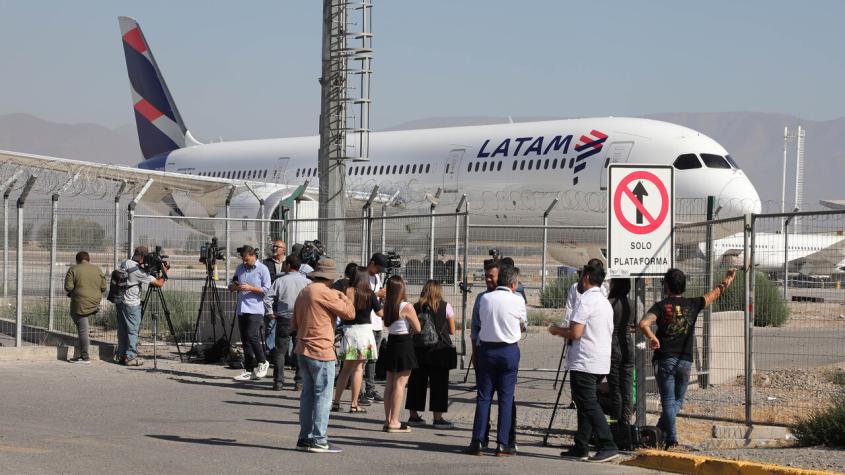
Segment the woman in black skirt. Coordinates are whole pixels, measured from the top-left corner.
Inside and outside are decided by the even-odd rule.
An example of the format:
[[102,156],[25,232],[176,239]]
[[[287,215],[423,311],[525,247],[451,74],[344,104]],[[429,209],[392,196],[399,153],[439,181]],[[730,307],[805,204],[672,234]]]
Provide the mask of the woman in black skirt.
[[385,360],[385,365],[387,376],[384,401],[385,415],[385,424],[383,428],[385,432],[411,432],[410,427],[399,420],[404,392],[411,370],[417,367],[417,362],[411,334],[420,332],[420,324],[413,306],[406,299],[405,285],[403,279],[398,276],[391,276],[386,283],[386,295],[384,307],[384,325],[388,327],[389,335],[385,352],[382,356]]

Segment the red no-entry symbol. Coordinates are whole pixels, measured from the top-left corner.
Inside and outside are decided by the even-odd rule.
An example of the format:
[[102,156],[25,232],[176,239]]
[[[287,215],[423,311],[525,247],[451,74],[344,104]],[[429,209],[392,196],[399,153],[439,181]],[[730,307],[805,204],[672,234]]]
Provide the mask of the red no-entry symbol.
[[[640,235],[651,233],[663,224],[668,214],[669,208],[669,195],[666,187],[660,179],[651,172],[640,170],[627,175],[618,185],[615,191],[613,201],[613,210],[620,224],[629,232]],[[635,180],[643,180],[653,183],[659,192],[660,208],[656,217],[647,210],[643,203],[645,194],[640,184],[633,190],[628,187]],[[637,223],[633,223],[625,217],[622,211],[622,200],[623,196],[630,200],[636,208],[638,216]],[[646,224],[638,224],[644,220]]]

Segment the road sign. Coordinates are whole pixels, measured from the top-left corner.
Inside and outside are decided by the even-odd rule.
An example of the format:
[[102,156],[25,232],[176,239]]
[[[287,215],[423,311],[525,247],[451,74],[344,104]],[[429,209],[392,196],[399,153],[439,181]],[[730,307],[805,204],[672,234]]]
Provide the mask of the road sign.
[[608,172],[608,210],[607,243],[608,277],[660,276],[673,265],[673,232],[674,220],[673,197],[673,170],[672,166],[615,164],[610,166]]

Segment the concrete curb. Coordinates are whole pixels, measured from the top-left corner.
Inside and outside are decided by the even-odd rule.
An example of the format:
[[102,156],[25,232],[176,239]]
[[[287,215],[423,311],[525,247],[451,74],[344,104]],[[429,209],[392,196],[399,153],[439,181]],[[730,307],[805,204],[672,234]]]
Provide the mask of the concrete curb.
[[721,459],[710,457],[654,450],[639,451],[635,458],[622,462],[622,464],[676,473],[700,475],[829,475],[833,472],[793,468],[747,461]]

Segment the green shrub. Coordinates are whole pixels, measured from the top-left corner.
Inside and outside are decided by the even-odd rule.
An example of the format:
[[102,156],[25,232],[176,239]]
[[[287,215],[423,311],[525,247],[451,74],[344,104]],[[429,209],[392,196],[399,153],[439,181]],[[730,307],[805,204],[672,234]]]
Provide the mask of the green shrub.
[[824,445],[830,447],[845,447],[845,395],[841,394],[834,398],[832,405],[827,408],[814,410],[809,417],[800,420],[793,426],[792,431],[800,443],[807,446]]
[[550,313],[545,312],[541,310],[529,310],[527,315],[528,321],[529,326],[547,326],[553,323],[560,321],[562,319]]
[[[766,277],[765,273],[755,272],[755,294],[754,310],[755,316],[754,325],[761,327],[769,326],[780,327],[786,323],[791,312],[783,299],[780,289]],[[745,272],[737,272],[736,278],[725,294],[713,307],[713,311],[744,311]],[[713,285],[719,284],[724,275],[724,270],[714,272]],[[688,296],[693,295],[688,292]]]
[[[96,222],[82,218],[60,218],[57,223],[57,242],[64,246],[73,248],[77,247],[89,251],[102,251],[106,247],[104,246],[106,234],[102,226]],[[51,223],[46,223],[39,228],[38,235],[38,245],[45,249],[49,249],[51,245]]]
[[577,274],[570,274],[556,279],[548,283],[541,293],[540,300],[541,307],[546,308],[564,308],[565,306],[567,293],[572,284],[576,282],[578,278]]

